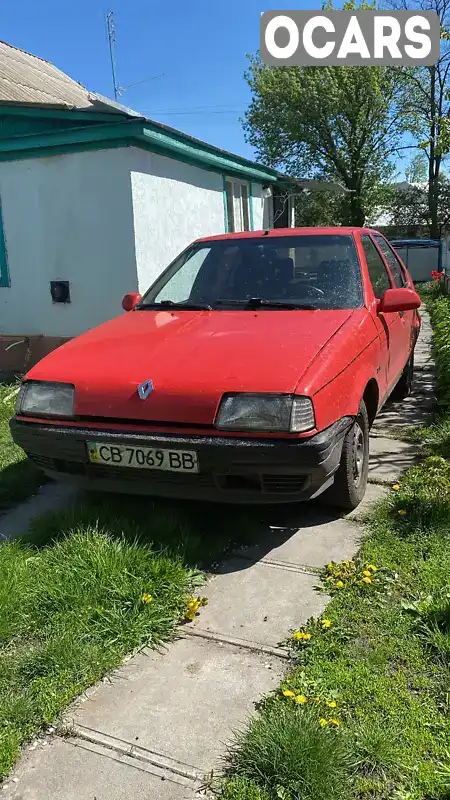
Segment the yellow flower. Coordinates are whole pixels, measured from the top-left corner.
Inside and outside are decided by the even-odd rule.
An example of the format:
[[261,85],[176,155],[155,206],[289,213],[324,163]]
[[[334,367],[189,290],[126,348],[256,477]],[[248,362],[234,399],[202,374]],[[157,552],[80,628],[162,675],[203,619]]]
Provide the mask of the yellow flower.
[[397,483],[393,485],[392,488],[395,491],[399,491],[400,489],[400,485]]
[[368,577],[366,576],[362,578],[362,581],[367,584],[371,584],[373,581],[371,577]]
[[339,589],[344,587],[344,584],[342,580],[338,580],[335,585],[336,585],[336,588],[340,588]]
[[340,726],[340,722],[336,719],[331,719],[328,721],[330,725],[334,727],[338,727]]
[[367,569],[372,570],[370,571],[375,572],[377,571],[377,567],[375,565],[369,564],[367,567]]
[[284,689],[282,693],[285,697],[290,697],[288,698],[295,697],[295,693],[292,691],[288,689]]
[[320,718],[322,719],[319,719],[319,723],[321,727],[326,727],[328,725],[328,721],[324,718]]
[[306,704],[307,702],[307,697],[301,694],[295,697],[295,702],[300,705]]
[[293,633],[292,638],[296,641],[309,641],[311,638],[311,634],[309,633],[304,632],[300,631],[297,631]]
[[326,703],[326,705],[330,708],[336,708],[337,706],[337,705],[336,701],[332,700],[331,701],[327,700]]
[[330,571],[332,571],[334,566],[334,564],[335,563],[331,562],[327,565],[327,570]]
[[401,509],[396,513],[401,516],[403,517],[407,515],[407,511],[405,509]]
[[148,593],[144,593],[142,596],[142,602],[146,603],[147,604],[151,603],[153,601],[153,597],[152,595]]
[[327,629],[331,627],[332,625],[332,621],[328,619],[322,619],[321,621],[321,625],[323,629]]
[[321,702],[321,698],[318,696],[314,698],[314,702],[319,703]]
[[371,577],[371,572],[368,570],[364,570],[363,572],[363,576],[367,577]]
[[190,598],[187,602],[187,609],[185,614],[185,618],[192,621],[195,617],[196,614],[201,606],[206,605],[206,598],[196,597],[198,598]]

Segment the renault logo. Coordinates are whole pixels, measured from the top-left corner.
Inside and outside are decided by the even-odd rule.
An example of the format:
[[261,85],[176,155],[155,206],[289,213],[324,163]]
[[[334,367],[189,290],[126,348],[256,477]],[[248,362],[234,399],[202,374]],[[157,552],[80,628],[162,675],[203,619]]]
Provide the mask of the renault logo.
[[148,398],[153,390],[153,382],[149,379],[139,385],[137,390],[140,400],[144,400]]

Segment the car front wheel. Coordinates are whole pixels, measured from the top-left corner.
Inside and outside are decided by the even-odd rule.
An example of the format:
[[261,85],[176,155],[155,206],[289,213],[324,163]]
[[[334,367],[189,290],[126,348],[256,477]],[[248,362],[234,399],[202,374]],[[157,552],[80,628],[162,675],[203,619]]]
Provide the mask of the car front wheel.
[[346,435],[344,440],[339,468],[335,474],[333,485],[324,493],[323,497],[327,504],[347,511],[352,510],[358,506],[365,494],[368,476],[369,462],[369,421],[365,403],[362,401],[357,415],[352,426]]

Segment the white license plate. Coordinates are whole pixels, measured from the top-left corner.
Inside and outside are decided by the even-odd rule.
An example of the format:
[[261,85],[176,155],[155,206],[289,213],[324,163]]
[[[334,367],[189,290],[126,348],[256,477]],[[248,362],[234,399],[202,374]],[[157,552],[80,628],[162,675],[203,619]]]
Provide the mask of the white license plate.
[[89,458],[92,463],[116,467],[138,468],[190,473],[198,473],[199,469],[197,451],[160,449],[127,445],[117,445],[88,442],[87,447]]

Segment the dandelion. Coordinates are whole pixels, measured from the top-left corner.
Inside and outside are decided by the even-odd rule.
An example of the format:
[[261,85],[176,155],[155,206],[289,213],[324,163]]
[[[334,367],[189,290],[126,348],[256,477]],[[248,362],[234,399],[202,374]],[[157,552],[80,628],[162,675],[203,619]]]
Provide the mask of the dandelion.
[[328,721],[328,722],[331,726],[335,727],[339,727],[340,725],[340,724],[339,720],[333,718]]
[[392,487],[393,490],[395,491],[399,491],[400,489],[400,485],[397,483],[395,483]]
[[377,567],[375,565],[369,564],[367,567],[367,569],[371,570],[371,572],[375,572],[377,571]]
[[371,577],[368,577],[366,576],[362,578],[362,582],[366,584],[370,584],[374,582],[373,581]]
[[198,597],[196,598],[190,598],[187,603],[187,609],[185,614],[185,618],[191,621],[193,621],[200,607],[207,605],[207,597]]
[[397,512],[399,516],[404,517],[407,515],[407,511],[405,509],[401,509]]
[[296,641],[309,641],[311,638],[311,633],[308,633],[300,631],[297,631],[293,633],[292,638]]
[[332,621],[329,619],[322,619],[321,621],[321,625],[323,629],[329,629],[332,625]]
[[335,585],[336,585],[336,588],[340,589],[344,587],[344,584],[342,580],[338,580]]
[[285,697],[291,698],[295,697],[295,693],[292,691],[288,689],[284,689],[282,693]]
[[300,705],[303,705],[307,703],[307,697],[301,694],[295,697],[295,702]]
[[323,718],[320,718],[319,720],[319,724],[321,727],[325,727],[329,724],[328,723],[327,719]]
[[332,571],[334,567],[334,563],[332,562],[330,562],[327,566],[327,570],[331,572]]
[[337,706],[337,705],[336,701],[332,700],[326,700],[326,705],[330,708],[336,708]]
[[151,594],[147,593],[143,593],[142,597],[141,599],[143,603],[149,604],[153,601],[153,597]]
[[363,574],[363,576],[367,577],[371,577],[371,573],[368,569],[364,570],[362,574]]

